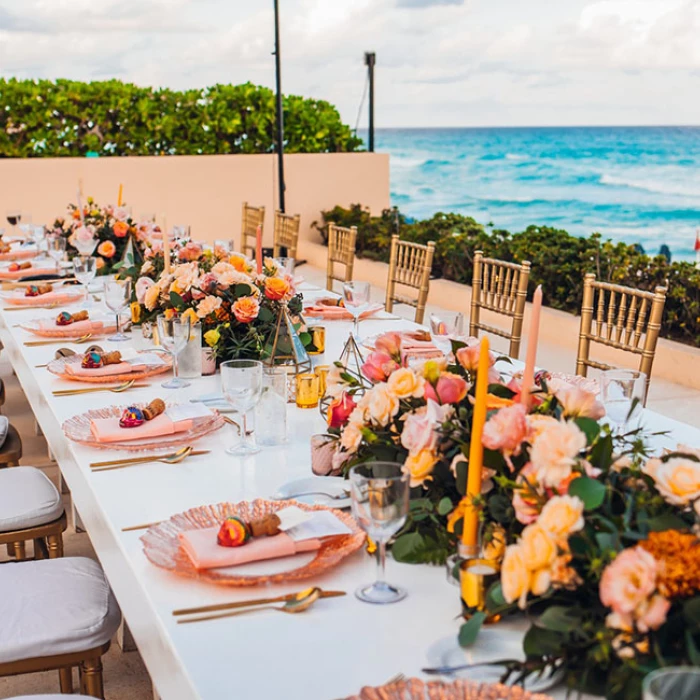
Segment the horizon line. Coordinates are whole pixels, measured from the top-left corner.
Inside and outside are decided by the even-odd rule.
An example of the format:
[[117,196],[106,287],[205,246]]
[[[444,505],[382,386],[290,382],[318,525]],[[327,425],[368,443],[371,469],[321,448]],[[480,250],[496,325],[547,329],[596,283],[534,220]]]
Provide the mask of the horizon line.
[[[696,124],[612,124],[604,125],[598,124],[588,125],[584,124],[570,125],[504,125],[438,126],[391,126],[375,127],[375,132],[389,130],[426,130],[443,129],[447,130],[478,129],[583,129],[636,128],[646,128],[650,129],[659,128],[700,128],[700,123]],[[368,131],[368,127],[363,127],[356,130],[357,133]]]

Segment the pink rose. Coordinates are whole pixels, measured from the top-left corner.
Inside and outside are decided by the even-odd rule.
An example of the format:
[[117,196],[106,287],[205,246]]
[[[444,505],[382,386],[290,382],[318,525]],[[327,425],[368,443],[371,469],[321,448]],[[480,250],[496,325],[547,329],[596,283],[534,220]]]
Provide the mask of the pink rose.
[[139,303],[144,303],[145,296],[147,292],[155,283],[153,280],[147,277],[140,277],[137,281],[135,287],[136,298]]
[[401,335],[396,332],[388,332],[378,337],[375,342],[375,350],[380,351],[388,355],[393,359],[400,360],[401,352]]
[[[478,366],[480,351],[480,343],[476,340],[474,343],[458,349],[455,356],[457,361],[463,368],[469,372],[474,372],[477,370]],[[496,359],[493,353],[489,352],[489,365],[491,366],[495,363]]]
[[378,382],[385,381],[393,371],[399,368],[399,364],[388,354],[382,351],[375,351],[370,354],[362,366],[361,370],[365,377],[373,382]]
[[[600,597],[602,604],[612,609],[617,614],[624,615],[632,613],[641,605],[647,602],[656,589],[658,570],[658,564],[652,555],[638,546],[624,550],[604,569],[600,583]],[[652,620],[659,611],[654,610],[652,614]]]
[[650,630],[656,630],[665,623],[668,611],[670,607],[670,602],[663,596],[656,594],[649,601],[638,608],[637,613],[637,627],[641,632],[646,633]]
[[202,253],[202,247],[198,244],[190,240],[187,244],[178,251],[178,259],[182,261],[193,261],[198,260]]
[[535,475],[535,470],[532,464],[528,463],[521,471],[516,480],[520,487],[515,489],[512,504],[516,515],[516,519],[521,523],[527,525],[537,520],[540,512],[539,497]]
[[469,387],[466,381],[461,377],[453,373],[443,372],[434,386],[427,382],[425,386],[425,395],[426,399],[431,399],[437,403],[442,404],[455,404],[460,402],[466,397]]
[[488,449],[501,451],[507,456],[519,454],[521,446],[527,435],[528,427],[526,418],[527,410],[525,406],[520,403],[500,409],[484,425],[482,441],[483,446]]
[[556,399],[561,403],[564,410],[564,415],[568,417],[587,417],[597,420],[601,418],[605,415],[605,410],[602,404],[596,400],[596,396],[592,393],[585,390],[578,386],[571,385],[567,385],[555,392]]
[[412,453],[416,453],[424,449],[434,449],[436,440],[435,424],[426,411],[418,413],[412,413],[407,416],[404,425],[401,435],[401,445]]
[[356,407],[356,404],[351,396],[344,392],[341,397],[333,400],[328,409],[327,421],[330,428],[340,428],[346,423],[350,415]]

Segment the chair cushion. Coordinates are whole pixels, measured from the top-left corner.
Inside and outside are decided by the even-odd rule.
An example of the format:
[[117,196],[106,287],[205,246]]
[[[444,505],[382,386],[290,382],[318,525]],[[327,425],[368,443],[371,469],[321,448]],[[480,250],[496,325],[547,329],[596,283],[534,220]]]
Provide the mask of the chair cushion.
[[60,517],[64,510],[59,492],[46,475],[39,469],[32,467],[13,467],[0,470],[0,532],[5,532],[24,529],[51,522]]
[[[43,694],[41,695],[34,695],[14,696],[7,700],[66,700],[66,694]],[[93,696],[77,695],[71,694],[68,700],[95,700]]]
[[117,603],[99,565],[91,559],[78,557],[10,563],[0,566],[0,663],[90,650],[109,641],[117,631],[121,617]]

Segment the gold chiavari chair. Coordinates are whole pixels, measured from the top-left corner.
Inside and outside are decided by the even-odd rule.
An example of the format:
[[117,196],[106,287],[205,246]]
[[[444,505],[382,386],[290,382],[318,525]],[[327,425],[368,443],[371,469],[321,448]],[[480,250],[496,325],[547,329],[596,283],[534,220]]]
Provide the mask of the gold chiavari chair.
[[[524,261],[520,264],[484,257],[482,251],[476,251],[474,258],[471,305],[470,336],[478,337],[480,330],[505,338],[510,341],[509,353],[510,357],[517,359],[519,355],[522,334],[523,318],[531,265],[530,261]],[[513,319],[510,332],[483,323],[480,319],[481,308]]]
[[241,248],[241,252],[250,257],[254,257],[256,246],[256,232],[258,226],[264,226],[265,207],[254,207],[250,206],[244,201],[242,209]]
[[[434,241],[424,245],[400,240],[396,233],[392,238],[385,307],[388,313],[392,311],[394,303],[406,304],[416,308],[415,323],[422,324],[429,291],[430,277],[435,246]],[[417,290],[416,297],[396,293],[396,285],[400,285]]]
[[590,359],[590,347],[592,342],[640,356],[639,370],[646,375],[648,388],[660,330],[667,289],[658,285],[653,293],[619,285],[597,281],[593,272],[585,275],[584,284],[576,374],[586,377],[589,366],[601,370],[613,369],[610,365]]
[[[333,281],[347,282],[353,280],[353,269],[355,257],[355,249],[357,234],[357,227],[341,227],[331,222],[328,225],[328,249],[327,272],[327,289],[332,292],[333,286]],[[338,275],[335,270],[336,264],[344,266],[343,275]]]
[[275,213],[273,248],[273,254],[275,258],[281,255],[280,248],[285,247],[287,251],[286,257],[296,259],[299,234],[300,224],[300,215],[288,215],[278,210]]

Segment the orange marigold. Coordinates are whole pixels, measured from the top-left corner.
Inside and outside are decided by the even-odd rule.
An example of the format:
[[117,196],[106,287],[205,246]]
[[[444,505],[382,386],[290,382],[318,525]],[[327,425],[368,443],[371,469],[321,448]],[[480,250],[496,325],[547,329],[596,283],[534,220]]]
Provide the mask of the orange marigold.
[[641,547],[651,554],[661,563],[658,585],[660,593],[668,598],[683,598],[696,595],[700,587],[700,541],[697,536],[691,533],[674,530],[650,533],[647,539],[639,543]]

